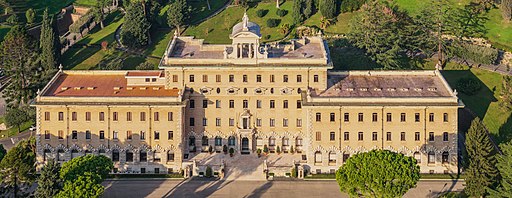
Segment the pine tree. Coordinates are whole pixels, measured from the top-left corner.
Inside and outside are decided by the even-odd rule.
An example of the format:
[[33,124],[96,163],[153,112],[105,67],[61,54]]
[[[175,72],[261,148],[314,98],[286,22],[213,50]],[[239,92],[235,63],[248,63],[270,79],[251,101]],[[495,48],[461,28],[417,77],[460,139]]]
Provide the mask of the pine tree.
[[53,197],[60,191],[61,187],[60,179],[59,175],[60,167],[58,163],[52,159],[50,159],[46,165],[41,169],[40,175],[37,180],[38,185],[36,191],[36,197],[41,198],[49,198]]
[[6,190],[13,193],[14,197],[23,196],[23,189],[18,188],[21,185],[27,185],[32,183],[34,179],[35,171],[34,165],[35,163],[35,154],[34,150],[35,146],[35,139],[28,140],[23,140],[19,142],[16,146],[9,150],[9,151],[4,158],[0,163],[0,177],[2,178],[1,183]]
[[56,64],[57,64],[56,60],[57,54],[55,43],[56,43],[56,35],[52,27],[53,20],[48,13],[48,9],[44,10],[43,18],[41,28],[40,41],[39,46],[41,50],[41,54],[40,57],[41,61],[41,65],[44,70],[44,77],[49,79],[56,69]]
[[296,24],[301,24],[303,20],[302,7],[302,0],[294,0],[293,2],[292,13],[293,23]]
[[467,152],[466,161],[468,167],[466,171],[466,179],[465,177],[466,184],[465,193],[474,197],[481,197],[486,194],[486,190],[493,185],[497,175],[497,171],[495,166],[496,160],[494,155],[495,151],[493,146],[483,124],[478,117],[473,120],[469,129],[466,135],[465,147]]
[[145,15],[143,7],[140,3],[131,3],[126,10],[126,14],[124,17],[124,23],[122,27],[121,34],[121,40],[123,44],[131,48],[136,47],[141,47],[145,46],[149,44],[150,38],[149,29],[152,27]]
[[501,151],[504,153],[501,155],[497,155],[497,162],[496,167],[498,168],[501,178],[499,185],[500,184],[496,190],[490,190],[490,197],[508,198],[512,197],[512,141],[509,142],[505,144],[500,144]]
[[322,15],[323,16],[329,19],[335,18],[336,16],[336,1],[334,0],[320,0],[319,8]]
[[171,3],[167,13],[167,22],[169,26],[174,26],[177,30],[178,34],[182,33],[181,32],[180,27],[185,24],[185,22],[188,18],[188,10],[189,8],[186,0],[177,0],[172,3]]
[[306,19],[312,16],[315,10],[314,0],[305,0],[304,5],[305,3],[304,12],[304,16]]

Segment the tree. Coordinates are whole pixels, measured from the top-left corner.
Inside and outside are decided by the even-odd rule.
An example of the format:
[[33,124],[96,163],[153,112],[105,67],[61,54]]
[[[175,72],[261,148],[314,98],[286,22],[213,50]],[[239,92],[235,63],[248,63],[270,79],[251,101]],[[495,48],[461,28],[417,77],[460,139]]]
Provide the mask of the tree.
[[498,168],[501,178],[499,182],[499,186],[494,190],[491,189],[489,192],[491,197],[496,197],[503,198],[512,197],[512,140],[507,143],[501,144],[500,146],[502,153],[501,155],[497,155],[497,162],[496,167]]
[[60,173],[61,178],[66,181],[71,181],[75,180],[87,172],[97,174],[101,180],[100,183],[107,178],[108,174],[113,168],[113,164],[111,160],[105,156],[101,155],[98,156],[94,155],[84,155],[86,156],[81,156],[73,159],[64,163],[62,166]]
[[180,27],[185,24],[185,22],[188,18],[189,13],[188,12],[189,8],[186,0],[177,0],[172,3],[171,3],[169,8],[167,12],[167,21],[169,26],[175,26],[179,35],[181,32]]
[[29,37],[25,29],[20,26],[14,26],[8,33],[1,44],[0,59],[0,64],[6,72],[6,75],[11,76],[11,84],[4,89],[3,92],[9,107],[13,107],[15,108],[27,104],[30,98],[34,96],[36,91],[42,84],[39,80],[37,69],[39,64],[38,60],[37,49],[33,42]]
[[35,13],[34,9],[31,8],[27,10],[25,14],[25,15],[27,22],[27,23],[32,24],[34,23],[35,19]]
[[1,182],[5,186],[8,191],[12,191],[14,198],[18,196],[20,192],[20,186],[29,186],[35,177],[35,167],[34,169],[35,161],[35,139],[31,138],[33,139],[27,140],[23,140],[21,141],[7,153],[0,163],[0,175],[2,179]]
[[95,21],[95,22],[100,24],[100,28],[102,29],[104,28],[104,24],[103,22],[105,18],[106,12],[105,14],[105,9],[111,1],[109,0],[97,0],[95,5],[93,9],[92,7],[92,14]]
[[466,135],[465,146],[466,147],[465,166],[467,166],[466,173],[466,179],[465,177],[466,184],[465,193],[474,197],[481,197],[485,195],[488,188],[492,186],[497,176],[497,171],[495,166],[496,160],[494,155],[495,151],[484,125],[478,117],[473,120],[469,129]]
[[320,27],[324,30],[332,24],[332,19],[329,19],[325,17],[321,17],[320,23]]
[[284,35],[285,35],[289,32],[290,28],[290,25],[288,24],[282,24],[279,29],[279,32]]
[[319,7],[320,13],[325,17],[331,19],[336,17],[336,1],[334,0],[320,0]]
[[18,108],[11,108],[13,109],[9,109],[5,117],[5,121],[8,127],[17,127],[17,130],[19,134],[21,131],[21,125],[30,119],[29,118],[28,113]]
[[79,175],[73,180],[66,180],[64,184],[63,189],[54,197],[61,198],[100,198],[104,191],[104,187],[101,184],[102,181],[101,176],[90,172],[84,172],[83,174]]
[[53,22],[53,17],[49,17],[48,13],[48,9],[45,9],[42,22],[41,29],[39,46],[41,50],[40,58],[42,69],[43,67],[44,78],[49,80],[53,75],[56,70],[57,61],[58,53],[56,49],[56,42],[58,38],[52,26]]
[[19,22],[19,20],[16,14],[14,13],[6,19],[6,22],[10,25],[17,25]]
[[399,10],[398,7],[391,2],[386,0],[380,1],[372,1],[364,5],[361,10],[350,22],[350,31],[346,38],[355,46],[364,50],[371,59],[382,66],[386,69],[404,69],[405,67],[402,61],[407,58],[407,54],[411,49],[415,49],[416,43],[417,39],[413,37],[415,29],[413,20],[405,13]]
[[129,5],[126,11],[126,15],[124,17],[124,23],[122,27],[121,34],[121,40],[123,44],[131,48],[136,47],[140,47],[145,46],[149,44],[150,38],[149,30],[151,26],[145,15],[144,10],[141,4],[137,3],[133,3]]
[[371,152],[359,153],[349,158],[345,164],[336,172],[336,179],[342,192],[345,192],[355,197],[362,195],[364,197],[401,197],[411,188],[415,187],[420,177],[419,172],[419,167],[413,157],[408,157],[401,154],[386,150],[372,150]]
[[3,144],[0,144],[0,163],[1,161],[4,157],[7,152],[4,147]]
[[296,24],[301,24],[303,20],[302,7],[302,0],[293,0],[292,15],[293,19],[293,23]]
[[156,67],[152,64],[148,62],[144,62],[142,63],[137,66],[136,65],[136,70],[154,70],[155,68]]
[[314,0],[305,0],[304,5],[305,6],[304,9],[304,16],[306,19],[312,16],[315,11],[315,7]]
[[53,159],[49,159],[46,165],[42,167],[41,172],[40,170],[40,175],[37,179],[36,197],[41,198],[51,198],[55,196],[60,191],[61,187],[61,183],[59,175],[60,167],[58,163]]
[[501,6],[500,6],[502,13],[503,19],[506,21],[510,21],[512,17],[512,0],[502,0],[501,2]]
[[502,88],[499,96],[501,100],[499,100],[501,106],[506,107],[503,109],[507,110],[511,110],[512,108],[512,77],[508,76],[503,76],[502,83]]

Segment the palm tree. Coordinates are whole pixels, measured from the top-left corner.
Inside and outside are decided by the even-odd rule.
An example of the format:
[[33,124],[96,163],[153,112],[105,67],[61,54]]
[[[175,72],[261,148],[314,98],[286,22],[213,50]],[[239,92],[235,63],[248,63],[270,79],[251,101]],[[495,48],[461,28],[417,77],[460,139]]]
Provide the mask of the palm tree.
[[320,27],[324,30],[329,26],[331,25],[333,21],[331,20],[333,19],[329,19],[325,17],[321,17],[320,23]]
[[290,29],[290,25],[288,24],[282,24],[279,29],[279,32],[282,34],[286,34],[288,33]]

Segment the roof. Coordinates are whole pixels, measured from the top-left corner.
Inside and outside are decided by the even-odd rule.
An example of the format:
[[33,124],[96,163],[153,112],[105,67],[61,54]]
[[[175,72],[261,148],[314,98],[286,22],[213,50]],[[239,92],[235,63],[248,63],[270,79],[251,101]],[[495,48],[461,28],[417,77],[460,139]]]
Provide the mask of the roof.
[[164,75],[162,71],[130,71],[128,72],[127,72],[126,76],[131,77],[164,77]]
[[41,96],[72,97],[179,97],[179,89],[166,89],[162,86],[127,86],[127,81],[125,77],[125,73],[105,74],[98,73],[76,74],[72,74],[62,73],[49,85],[47,90]]
[[247,22],[247,30],[244,30],[244,22],[241,22],[232,27],[232,33],[231,35],[233,36],[241,32],[247,31],[253,33],[258,36],[261,36],[260,31],[260,26],[257,24],[253,22]]
[[328,88],[324,91],[317,93],[314,91],[311,96],[318,97],[336,97],[340,98],[347,97],[416,97],[452,97],[453,95],[450,88],[444,83],[444,79],[432,72],[432,75],[425,75],[425,73],[391,74],[389,72],[385,75],[381,75],[373,73],[369,75],[361,75],[357,74],[353,75],[329,75]]

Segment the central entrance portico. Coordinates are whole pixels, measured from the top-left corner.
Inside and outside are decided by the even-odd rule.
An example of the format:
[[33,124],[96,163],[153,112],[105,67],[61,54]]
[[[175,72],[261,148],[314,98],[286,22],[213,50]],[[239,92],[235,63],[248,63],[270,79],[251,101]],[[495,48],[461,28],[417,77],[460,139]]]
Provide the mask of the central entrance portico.
[[252,154],[250,153],[254,150],[253,147],[253,143],[252,145],[254,134],[254,129],[251,125],[251,115],[248,109],[245,109],[243,113],[241,114],[240,119],[241,126],[238,127],[238,132],[240,139],[240,153],[243,154]]

